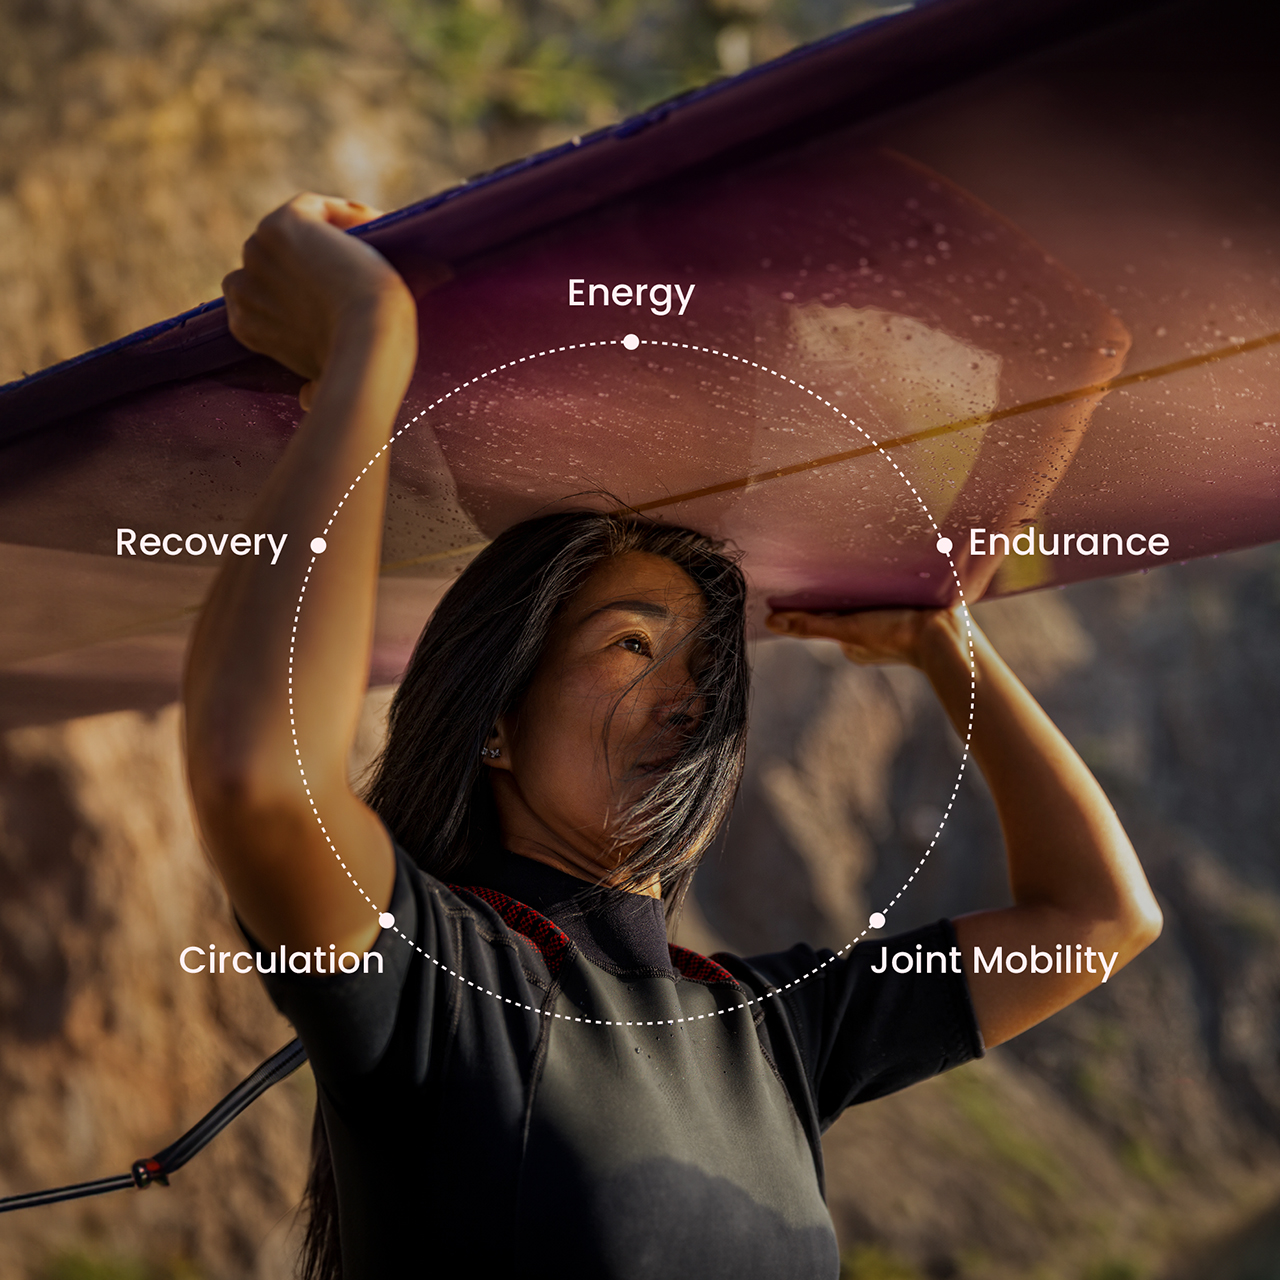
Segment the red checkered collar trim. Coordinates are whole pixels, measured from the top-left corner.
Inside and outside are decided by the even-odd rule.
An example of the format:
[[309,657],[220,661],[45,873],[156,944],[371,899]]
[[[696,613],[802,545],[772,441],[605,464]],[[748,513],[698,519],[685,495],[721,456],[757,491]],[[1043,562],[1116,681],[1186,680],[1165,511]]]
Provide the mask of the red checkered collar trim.
[[[541,955],[553,974],[557,974],[572,944],[570,937],[552,921],[527,905],[488,887],[449,885],[450,890],[474,895],[491,907],[511,930],[525,938]],[[716,962],[688,949],[669,943],[668,948],[673,966],[682,977],[700,983],[735,983],[732,974]]]
[[668,947],[673,965],[682,976],[690,980],[705,983],[737,983],[730,972],[714,960],[685,948],[669,943]]
[[477,897],[493,908],[511,930],[526,938],[542,956],[554,976],[558,972],[572,944],[571,939],[552,921],[526,905],[499,892],[483,886],[465,886],[449,885],[456,892],[465,892]]

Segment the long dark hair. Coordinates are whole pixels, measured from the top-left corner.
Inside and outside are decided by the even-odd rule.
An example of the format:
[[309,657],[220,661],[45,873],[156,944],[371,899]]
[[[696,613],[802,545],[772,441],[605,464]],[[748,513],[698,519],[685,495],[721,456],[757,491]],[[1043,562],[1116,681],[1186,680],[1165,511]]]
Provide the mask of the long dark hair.
[[[447,591],[422,634],[390,708],[386,744],[375,764],[363,797],[421,869],[444,879],[464,864],[472,852],[501,842],[496,806],[480,754],[496,721],[519,708],[545,648],[552,622],[595,567],[612,558],[634,551],[663,556],[685,571],[702,592],[705,615],[687,639],[697,712],[675,758],[621,820],[616,838],[623,853],[609,884],[635,890],[658,877],[669,920],[677,913],[701,857],[728,814],[741,776],[746,741],[749,676],[744,633],[746,588],[741,570],[719,543],[694,531],[621,513],[574,511],[531,519],[504,532],[476,557]],[[310,1214],[300,1261],[303,1280],[341,1280],[341,1263],[336,1188],[323,1117],[317,1104],[312,1140],[312,1163],[304,1200]]]

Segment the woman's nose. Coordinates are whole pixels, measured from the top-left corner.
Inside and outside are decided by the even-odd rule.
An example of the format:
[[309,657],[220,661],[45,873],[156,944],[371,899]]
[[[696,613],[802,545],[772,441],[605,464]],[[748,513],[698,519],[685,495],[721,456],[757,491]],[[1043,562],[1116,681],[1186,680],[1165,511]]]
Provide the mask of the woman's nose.
[[665,731],[687,731],[695,725],[701,712],[700,700],[687,688],[679,694],[666,700],[656,708],[656,719]]

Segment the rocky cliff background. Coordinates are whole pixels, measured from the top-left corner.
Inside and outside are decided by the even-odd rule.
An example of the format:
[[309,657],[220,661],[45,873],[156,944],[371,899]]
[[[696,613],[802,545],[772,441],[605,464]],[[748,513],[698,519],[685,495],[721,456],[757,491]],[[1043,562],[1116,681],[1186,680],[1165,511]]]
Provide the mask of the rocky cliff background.
[[[1046,1280],[1256,1280],[1275,1275],[1280,1189],[1280,821],[1274,728],[1280,721],[1280,549],[1267,549],[979,607],[980,620],[1097,772],[1130,829],[1166,911],[1165,935],[1116,982],[975,1065],[847,1114],[827,1138],[831,1200],[852,1278],[1042,1277]],[[17,376],[211,297],[258,215],[301,187],[339,191],[388,208],[873,11],[812,0],[467,0],[229,0],[3,0],[0,16],[0,379]],[[0,741],[0,1193],[112,1174],[168,1142],[291,1033],[252,979],[213,981],[178,969],[181,946],[235,941],[228,909],[193,834],[181,773],[176,708],[11,729]],[[701,949],[767,950],[803,938],[839,946],[889,901],[928,847],[957,776],[960,747],[913,672],[854,668],[831,646],[772,640],[758,649],[749,776],[726,842],[703,869],[681,937]],[[283,1280],[291,1271],[312,1098],[305,1070],[260,1101],[175,1179],[175,1185],[0,1218],[0,1276],[36,1280]],[[968,770],[939,844],[889,919],[893,930],[1005,899],[999,832],[979,778]],[[358,757],[375,745],[386,692],[373,692]]]
[[[1280,549],[1272,547],[1134,576],[977,606],[980,623],[1069,736],[1107,789],[1138,849],[1165,912],[1164,935],[1116,980],[983,1060],[923,1086],[849,1112],[827,1136],[832,1206],[856,1276],[1076,1277],[1109,1280],[1150,1276],[1264,1280],[1280,1274],[1280,1238],[1271,1207],[1280,1188],[1280,876],[1275,732],[1280,698],[1275,662],[1280,614]],[[856,934],[869,911],[887,904],[927,850],[956,777],[961,748],[914,671],[853,668],[834,648],[783,640],[759,648],[749,776],[726,848],[700,872],[699,904],[706,923],[736,949],[769,951],[800,935],[838,945]],[[890,917],[890,930],[1006,900],[995,812],[977,773],[966,770],[955,811],[919,876]]]

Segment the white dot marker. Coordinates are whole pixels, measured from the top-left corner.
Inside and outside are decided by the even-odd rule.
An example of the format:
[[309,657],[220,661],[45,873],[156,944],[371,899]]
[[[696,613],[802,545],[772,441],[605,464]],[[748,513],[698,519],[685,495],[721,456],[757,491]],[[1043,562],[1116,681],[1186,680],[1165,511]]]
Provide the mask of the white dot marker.
[[378,922],[381,928],[385,929],[389,929],[393,927],[395,923],[395,918],[393,914],[389,912],[382,912],[378,918]]
[[640,340],[636,334],[626,334],[622,340],[622,344],[626,350],[636,350],[640,344]]
[[943,536],[938,539],[936,543],[936,548],[942,555],[947,555],[953,550],[953,543],[950,538]]
[[313,553],[320,554],[326,551],[327,547],[327,541],[322,537],[314,537],[310,543],[310,548]]
[[879,930],[884,927],[886,922],[885,917],[881,912],[875,912],[869,918],[868,924],[873,929]]

